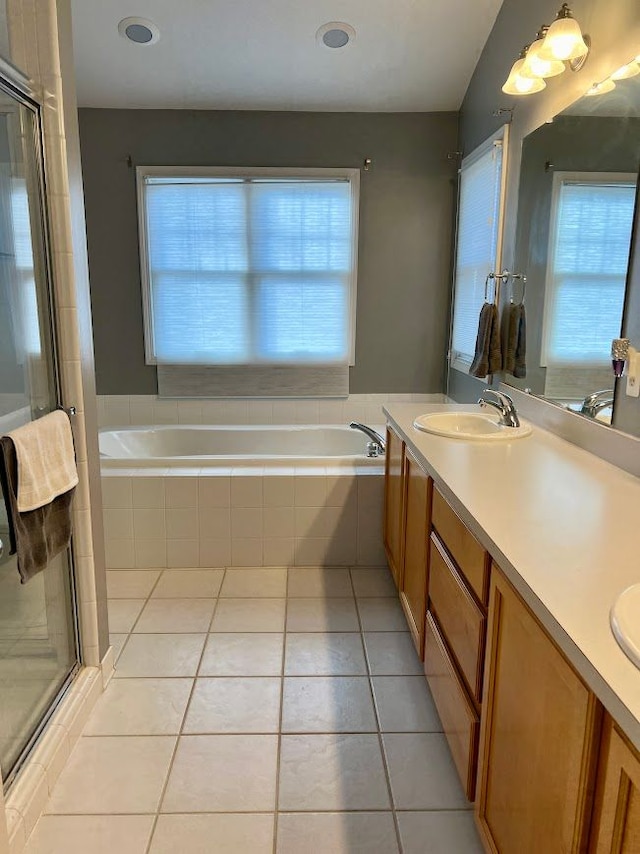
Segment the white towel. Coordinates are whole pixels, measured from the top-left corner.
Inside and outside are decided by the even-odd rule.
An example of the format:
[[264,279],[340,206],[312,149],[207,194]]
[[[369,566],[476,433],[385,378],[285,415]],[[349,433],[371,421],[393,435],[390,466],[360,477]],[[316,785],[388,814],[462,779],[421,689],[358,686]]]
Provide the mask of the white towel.
[[6,434],[13,442],[16,450],[18,477],[17,504],[19,512],[27,512],[46,505],[78,484],[78,480],[71,427],[68,416],[62,411],[55,411]]

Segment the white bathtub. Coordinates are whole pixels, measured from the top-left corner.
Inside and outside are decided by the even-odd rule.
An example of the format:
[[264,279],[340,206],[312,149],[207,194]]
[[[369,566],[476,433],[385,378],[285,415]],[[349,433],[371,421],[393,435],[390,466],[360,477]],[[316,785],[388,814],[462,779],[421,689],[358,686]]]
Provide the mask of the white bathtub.
[[[154,466],[158,467],[189,466],[298,465],[302,466],[325,465],[382,465],[385,459],[367,457],[366,445],[369,440],[363,433],[343,426],[294,425],[290,426],[213,426],[162,425],[151,427],[144,426],[100,430],[99,446],[102,467],[127,466]],[[375,427],[382,434],[384,427]]]

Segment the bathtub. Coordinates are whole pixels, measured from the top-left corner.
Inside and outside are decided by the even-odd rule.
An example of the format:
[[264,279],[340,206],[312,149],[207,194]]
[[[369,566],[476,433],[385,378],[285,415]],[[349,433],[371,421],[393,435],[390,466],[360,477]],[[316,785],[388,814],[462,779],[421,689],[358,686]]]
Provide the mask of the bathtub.
[[[367,456],[367,444],[369,440],[363,433],[344,426],[297,425],[289,426],[254,426],[163,425],[100,430],[99,445],[102,467],[183,467],[196,466],[201,468],[221,466],[227,467],[285,465],[305,466],[378,465],[384,464],[384,458],[371,458]],[[385,428],[375,427],[382,435]]]

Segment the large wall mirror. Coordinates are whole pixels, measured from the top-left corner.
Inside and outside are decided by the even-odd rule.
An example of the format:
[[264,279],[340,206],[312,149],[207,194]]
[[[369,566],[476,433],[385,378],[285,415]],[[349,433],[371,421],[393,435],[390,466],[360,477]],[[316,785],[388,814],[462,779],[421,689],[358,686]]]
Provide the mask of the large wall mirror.
[[[610,358],[611,339],[621,336],[640,162],[640,75],[617,81],[614,90],[594,96],[585,96],[523,140],[518,202],[517,231],[513,270],[526,272],[527,375],[519,380],[507,373],[501,378],[507,383],[617,427],[614,404],[614,380]],[[522,300],[522,286],[515,282],[515,293],[503,293],[503,299]]]

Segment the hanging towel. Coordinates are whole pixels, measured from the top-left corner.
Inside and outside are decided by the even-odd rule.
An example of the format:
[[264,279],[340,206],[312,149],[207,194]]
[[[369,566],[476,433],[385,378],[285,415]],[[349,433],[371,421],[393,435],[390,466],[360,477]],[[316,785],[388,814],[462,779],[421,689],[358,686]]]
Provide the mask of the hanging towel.
[[68,415],[61,410],[57,410],[6,434],[13,442],[17,459],[17,508],[20,513],[27,512],[51,503],[53,499],[75,487],[78,482],[71,427]]
[[9,534],[10,554],[17,554],[17,567],[23,584],[45,568],[54,557],[69,545],[71,537],[71,507],[75,486],[54,498],[51,502],[30,511],[19,512],[17,498],[19,479],[18,460],[14,443],[10,436],[0,437],[0,481],[7,511]]
[[522,378],[526,376],[526,321],[524,304],[509,304],[503,312],[501,333],[503,360],[502,367],[504,371],[511,374],[517,378]]
[[484,302],[480,312],[474,359],[469,370],[470,374],[477,377],[484,377],[500,370],[502,363],[500,336],[497,308],[494,304]]

